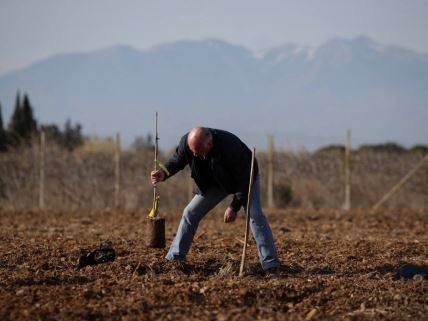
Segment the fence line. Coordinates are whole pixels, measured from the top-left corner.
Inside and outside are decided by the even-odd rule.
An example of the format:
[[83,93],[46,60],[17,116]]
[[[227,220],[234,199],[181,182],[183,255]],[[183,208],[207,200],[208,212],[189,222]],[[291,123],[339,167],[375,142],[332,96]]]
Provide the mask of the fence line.
[[274,158],[274,149],[273,136],[269,135],[271,136],[268,136],[268,170],[267,199],[267,203],[269,208],[274,208],[275,206],[273,192],[274,194],[274,170],[273,166]]
[[115,192],[115,208],[120,208],[121,204],[120,202],[121,190],[120,179],[121,181],[121,156],[120,158],[121,151],[120,134],[118,133],[116,134],[115,153],[115,184],[114,188]]
[[[33,147],[23,145],[0,155],[0,207],[29,208],[36,206],[43,208],[104,208],[108,207],[135,208],[150,208],[152,197],[152,186],[149,177],[152,168],[153,150],[149,148],[139,151],[120,150],[120,135],[116,134],[116,140],[104,149],[65,151],[49,141],[42,133]],[[352,189],[352,207],[372,207],[385,194],[385,186],[392,186],[404,176],[420,161],[420,154],[411,153],[391,154],[384,152],[351,152],[350,135],[349,131],[346,155],[338,150],[331,152],[281,151],[274,148],[273,136],[268,138],[268,153],[259,152],[257,156],[261,173],[263,202],[268,206],[287,207],[321,208],[319,207],[338,208],[351,203],[351,187]],[[406,183],[399,186],[402,190],[393,199],[389,198],[388,207],[428,207],[428,168],[417,167],[421,174],[407,176]],[[189,171],[185,170],[172,177],[166,184],[162,185],[162,208],[183,207],[192,196],[193,183],[189,177]],[[170,154],[160,152],[160,161],[166,160]]]
[[41,130],[40,141],[40,172],[39,193],[39,208],[43,209],[44,207],[45,209],[45,164],[46,144],[46,139],[45,132]]

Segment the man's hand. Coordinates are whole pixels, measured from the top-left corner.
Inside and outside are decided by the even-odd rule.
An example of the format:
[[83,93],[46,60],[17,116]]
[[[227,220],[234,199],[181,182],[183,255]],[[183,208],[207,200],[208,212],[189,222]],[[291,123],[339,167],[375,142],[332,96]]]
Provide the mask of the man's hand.
[[224,217],[224,222],[226,223],[230,223],[234,221],[235,221],[236,217],[236,212],[231,209],[233,208],[228,207],[225,212]]
[[155,184],[164,180],[165,180],[166,176],[166,174],[161,168],[160,170],[154,171],[151,172],[151,180],[152,184]]

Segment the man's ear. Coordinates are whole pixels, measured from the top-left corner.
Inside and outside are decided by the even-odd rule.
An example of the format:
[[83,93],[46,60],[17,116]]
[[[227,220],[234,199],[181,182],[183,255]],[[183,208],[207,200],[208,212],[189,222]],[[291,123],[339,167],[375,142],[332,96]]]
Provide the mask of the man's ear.
[[208,150],[211,150],[213,146],[212,140],[211,142],[208,142],[207,144]]

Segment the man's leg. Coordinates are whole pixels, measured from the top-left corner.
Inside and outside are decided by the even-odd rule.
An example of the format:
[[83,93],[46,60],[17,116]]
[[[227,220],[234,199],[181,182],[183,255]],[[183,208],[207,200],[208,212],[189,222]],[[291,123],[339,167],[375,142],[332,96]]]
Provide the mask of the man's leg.
[[261,208],[260,191],[260,179],[258,174],[253,184],[253,192],[250,211],[250,225],[253,236],[256,241],[260,260],[263,269],[265,270],[279,266],[280,264],[274,242],[272,233],[268,222]]
[[221,189],[217,184],[213,184],[208,190],[204,196],[200,195],[195,195],[194,197],[184,210],[175,238],[167,254],[166,259],[171,260],[184,260],[188,252],[200,221],[209,211],[228,195],[228,194]]

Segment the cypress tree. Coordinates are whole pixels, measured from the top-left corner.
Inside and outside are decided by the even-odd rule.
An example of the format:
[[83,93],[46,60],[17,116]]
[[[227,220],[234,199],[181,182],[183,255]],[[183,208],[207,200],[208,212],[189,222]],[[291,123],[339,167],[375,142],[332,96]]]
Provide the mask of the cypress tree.
[[33,110],[32,108],[27,94],[25,94],[23,103],[22,108],[22,128],[21,137],[28,141],[31,139],[32,135],[36,133],[37,131],[37,123],[33,115]]
[[21,107],[20,98],[20,94],[21,93],[17,92],[14,111],[11,118],[9,125],[9,131],[14,133],[18,133],[20,130],[22,114]]
[[9,138],[9,143],[14,146],[18,145],[19,143],[22,130],[22,110],[20,100],[20,92],[18,91],[16,96],[14,112],[12,114],[10,122],[8,126]]
[[6,151],[7,149],[7,137],[6,132],[3,125],[2,111],[1,104],[0,105],[0,152]]
[[37,123],[33,115],[33,110],[31,106],[30,101],[27,94],[24,94],[23,104],[21,104],[20,94],[18,91],[16,98],[15,108],[13,113],[11,119],[9,126],[9,130],[11,138],[11,144],[16,146],[23,140],[30,142],[32,135],[37,132]]

